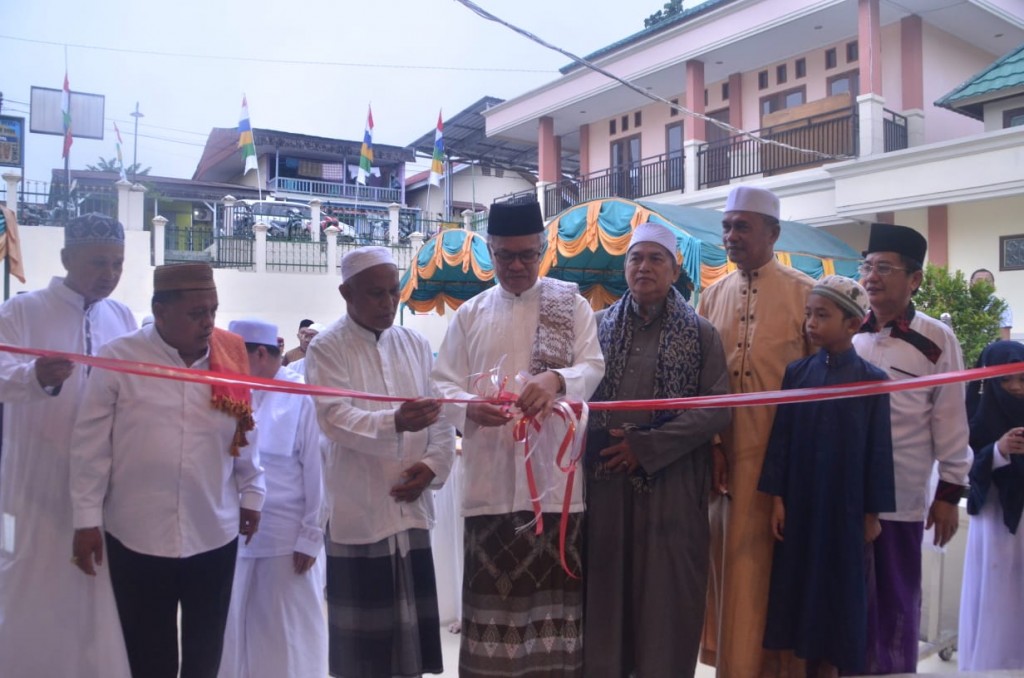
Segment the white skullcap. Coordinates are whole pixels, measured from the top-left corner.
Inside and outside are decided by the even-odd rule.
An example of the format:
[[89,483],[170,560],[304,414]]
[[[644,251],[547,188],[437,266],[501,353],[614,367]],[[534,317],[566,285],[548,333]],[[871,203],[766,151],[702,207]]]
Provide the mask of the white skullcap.
[[229,331],[242,337],[245,343],[250,344],[258,344],[276,347],[278,346],[278,329],[276,325],[257,319],[232,320],[228,327]]
[[307,329],[314,331],[318,333],[323,331],[327,328],[325,325],[318,323],[314,323],[309,325]]
[[678,247],[677,236],[671,229],[664,225],[653,222],[645,222],[637,226],[634,230],[627,251],[637,244],[644,242],[652,242],[660,245],[668,251],[673,257],[677,257]]
[[371,267],[383,264],[396,265],[389,248],[377,246],[358,247],[344,256],[341,263],[342,281],[346,282],[359,273]]
[[749,186],[736,186],[730,191],[724,211],[747,211],[769,216],[778,220],[780,213],[779,199],[774,193],[768,190]]

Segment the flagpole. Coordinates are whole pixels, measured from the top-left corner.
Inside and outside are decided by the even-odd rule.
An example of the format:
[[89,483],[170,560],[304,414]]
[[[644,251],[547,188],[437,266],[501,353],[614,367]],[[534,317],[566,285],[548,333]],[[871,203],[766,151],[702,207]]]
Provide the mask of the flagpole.
[[[65,190],[65,201],[61,223],[66,224],[68,219],[71,203],[71,188],[70,165],[70,146],[68,145],[66,154],[64,152]],[[65,67],[65,81],[67,81],[68,63],[67,44],[64,45]],[[68,101],[67,103],[69,116],[71,110],[70,91],[68,89]],[[65,130],[66,136],[69,130]]]

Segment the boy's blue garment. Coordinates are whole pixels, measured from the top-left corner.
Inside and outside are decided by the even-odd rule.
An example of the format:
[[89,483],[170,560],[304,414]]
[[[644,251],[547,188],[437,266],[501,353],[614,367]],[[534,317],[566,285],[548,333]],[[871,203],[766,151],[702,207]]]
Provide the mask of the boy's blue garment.
[[[783,498],[785,509],[784,541],[775,545],[764,647],[771,649],[790,649],[803,659],[828,661],[844,674],[863,672],[866,658],[867,601],[864,560],[864,515],[895,510],[893,462],[888,394],[875,396],[784,405],[778,407],[758,489]],[[826,350],[788,365],[782,387],[788,389],[887,380],[887,374],[859,357],[853,348],[841,354],[829,356]]]

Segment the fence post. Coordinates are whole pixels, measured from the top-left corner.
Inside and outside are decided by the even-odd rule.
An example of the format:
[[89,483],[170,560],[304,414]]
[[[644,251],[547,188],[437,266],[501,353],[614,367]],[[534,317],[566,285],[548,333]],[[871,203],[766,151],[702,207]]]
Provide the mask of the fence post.
[[165,228],[168,220],[160,215],[156,215],[152,220],[153,232],[153,262],[154,266],[159,266],[165,264]]
[[921,109],[911,109],[902,112],[907,120],[908,148],[916,147],[925,144],[925,112]]
[[336,273],[338,264],[337,253],[337,235],[341,230],[332,224],[325,229],[327,246],[327,259],[326,274],[333,275]]
[[145,194],[147,190],[143,185],[137,183],[130,186],[129,194],[129,207],[126,216],[126,220],[122,224],[125,230],[132,230],[141,231],[145,230],[144,214],[145,206]]
[[319,242],[320,237],[321,215],[321,209],[322,201],[317,198],[314,198],[309,201],[309,205],[311,210],[310,235],[311,242]]
[[230,236],[234,235],[234,211],[237,200],[234,196],[227,195],[223,198],[224,210],[223,221],[221,227],[221,235]]
[[[416,265],[416,259],[419,252],[423,245],[425,238],[424,234],[418,231],[414,231],[410,236],[412,256],[410,266]],[[438,236],[440,238],[440,231]]]
[[126,229],[130,218],[130,192],[132,184],[128,181],[119,179],[115,184],[117,192],[117,219]]
[[472,219],[474,214],[473,210],[469,209],[464,209],[461,213],[463,224],[463,229],[467,231],[472,230]]
[[389,221],[389,243],[396,246],[399,242],[399,227],[400,205],[397,203],[392,203],[388,205]]
[[258,222],[253,225],[253,230],[255,234],[255,243],[254,260],[256,273],[261,274],[266,272],[267,260],[267,232],[269,228],[268,224],[262,222]]
[[870,93],[857,96],[859,134],[859,157],[884,153],[884,109],[885,99],[877,94]]
[[682,192],[687,193],[699,190],[699,164],[698,151],[701,145],[706,142],[699,140],[685,140],[683,144],[683,181]]
[[545,190],[550,182],[542,181],[538,181],[536,185],[536,198],[540,206],[542,217],[545,221],[550,216],[546,214],[545,195]]
[[17,190],[18,184],[21,179],[21,175],[10,172],[6,172],[1,176],[6,184],[6,207],[17,215],[18,207],[19,203]]

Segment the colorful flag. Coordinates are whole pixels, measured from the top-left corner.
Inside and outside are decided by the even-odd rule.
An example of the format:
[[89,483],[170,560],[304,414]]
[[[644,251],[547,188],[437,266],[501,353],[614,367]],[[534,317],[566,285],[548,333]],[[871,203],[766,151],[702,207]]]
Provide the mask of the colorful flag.
[[122,181],[126,181],[126,171],[123,160],[122,149],[123,142],[116,122],[113,122],[116,138],[116,154],[120,170],[120,178]]
[[357,178],[356,180],[358,184],[366,185],[368,176],[370,175],[373,163],[373,156],[372,137],[374,125],[372,115],[372,108],[368,106],[368,116],[361,151]]
[[61,109],[63,122],[64,140],[62,158],[67,158],[72,144],[72,126],[69,82],[67,73],[66,71],[63,85],[63,89],[61,99]]
[[238,148],[242,149],[242,154],[244,162],[243,176],[253,169],[257,169],[257,159],[253,136],[251,129],[246,97],[243,94],[243,99],[239,125],[239,135]]
[[429,183],[435,186],[440,186],[440,182],[444,172],[444,155],[443,132],[443,122],[440,110],[436,129],[431,168],[429,178]]

